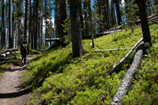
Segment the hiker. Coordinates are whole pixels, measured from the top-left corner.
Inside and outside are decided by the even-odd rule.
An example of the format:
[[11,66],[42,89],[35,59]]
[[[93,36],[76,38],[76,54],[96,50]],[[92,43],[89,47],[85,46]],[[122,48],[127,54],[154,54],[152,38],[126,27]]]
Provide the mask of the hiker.
[[26,62],[26,55],[29,54],[29,47],[27,43],[27,40],[25,39],[22,44],[21,47],[21,56],[22,54],[21,66],[23,66]]

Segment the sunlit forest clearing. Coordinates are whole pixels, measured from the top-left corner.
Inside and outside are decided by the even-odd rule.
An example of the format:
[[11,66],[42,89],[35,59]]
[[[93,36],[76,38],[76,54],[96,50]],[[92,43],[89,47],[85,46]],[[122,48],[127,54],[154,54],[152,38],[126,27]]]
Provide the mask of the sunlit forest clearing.
[[0,104],[5,105],[88,105],[139,105],[158,105],[158,55],[158,0],[1,0],[0,3]]
[[[56,47],[52,49],[42,53],[36,56],[29,64],[27,73],[23,75],[23,80],[27,85],[25,86],[32,86],[34,93],[32,97],[29,102],[31,104],[41,103],[59,105],[65,104],[90,105],[98,105],[102,103],[106,104],[110,104],[111,101],[121,82],[135,55],[135,51],[120,65],[116,68],[116,72],[111,75],[107,75],[109,71],[113,68],[114,64],[122,59],[129,50],[95,52],[92,51],[97,49],[90,46],[91,40],[83,40],[83,45],[86,52],[81,60],[78,58],[72,58],[72,53],[71,44],[64,47]],[[156,105],[158,101],[157,98],[158,96],[157,91],[158,87],[157,80],[158,74],[157,70],[158,70],[157,56],[158,50],[157,51],[158,43],[158,38],[157,34],[158,30],[158,25],[151,25],[150,27],[153,46],[149,51],[148,49],[146,54],[144,54],[140,68],[136,71],[135,78],[130,89],[128,94],[123,100],[123,104],[151,104]],[[102,50],[105,49],[113,49],[131,47],[142,37],[140,26],[139,28],[136,28],[134,33],[131,33],[131,30],[125,30],[116,34],[112,34],[98,38],[94,40],[96,46]]]

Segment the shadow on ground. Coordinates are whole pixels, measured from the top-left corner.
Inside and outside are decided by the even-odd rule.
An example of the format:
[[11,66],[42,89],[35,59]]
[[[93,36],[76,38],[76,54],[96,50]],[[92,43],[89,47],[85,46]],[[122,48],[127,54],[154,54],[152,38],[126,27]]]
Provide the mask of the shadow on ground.
[[29,93],[32,92],[32,88],[29,88],[21,91],[10,93],[0,93],[0,99],[3,98],[13,98],[21,96]]

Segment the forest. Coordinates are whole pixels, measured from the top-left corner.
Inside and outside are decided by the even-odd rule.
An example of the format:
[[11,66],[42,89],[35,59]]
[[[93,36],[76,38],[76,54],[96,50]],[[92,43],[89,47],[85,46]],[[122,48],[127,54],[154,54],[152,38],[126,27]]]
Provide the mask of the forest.
[[[0,80],[0,102],[4,105],[9,105],[13,104],[18,105],[110,105],[136,105],[140,104],[145,105],[158,105],[158,55],[158,34],[158,0],[1,0],[0,3]],[[29,53],[27,54],[25,66],[23,64],[23,57],[21,51],[21,47],[26,40],[27,42]]]

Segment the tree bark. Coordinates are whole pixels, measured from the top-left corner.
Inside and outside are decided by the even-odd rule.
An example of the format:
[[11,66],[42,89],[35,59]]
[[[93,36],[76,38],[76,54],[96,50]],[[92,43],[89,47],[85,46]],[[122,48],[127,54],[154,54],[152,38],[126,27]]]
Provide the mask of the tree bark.
[[64,25],[64,21],[67,17],[66,6],[66,0],[60,0],[60,24],[61,22],[60,28],[60,32],[62,40],[62,43],[64,43],[64,39],[65,41],[64,36],[65,35],[69,34],[66,32],[64,32],[64,27],[61,25]]
[[81,2],[81,0],[70,0],[69,2],[70,6],[70,10],[71,24],[71,29],[72,45],[73,57],[80,57],[81,60],[82,56],[82,55],[84,51],[83,49],[82,38],[81,28],[80,19],[80,9],[78,4],[82,3]]
[[[31,0],[29,0],[29,6],[30,10],[29,15],[29,41],[28,39],[30,46],[32,44],[31,39],[31,38],[33,34],[31,33],[32,25],[32,4]],[[30,43],[31,43],[31,44],[30,45]]]
[[25,7],[25,25],[24,36],[24,40],[27,39],[28,31],[28,24],[29,20],[28,22],[29,18],[29,0],[25,0],[25,4],[26,2]]
[[[40,46],[42,49],[42,45],[43,33],[43,10],[41,10],[41,33],[40,40],[41,44],[40,42]],[[42,4],[43,4],[43,0],[42,0]]]
[[55,30],[56,36],[57,38],[59,33],[58,22],[58,0],[55,0],[56,5],[55,8]]
[[35,14],[35,22],[34,20],[35,24],[35,28],[34,41],[34,49],[37,49],[37,37],[38,33],[37,35],[38,29],[38,10],[39,0],[35,0],[35,6],[36,4],[35,8],[35,12],[34,10]]
[[115,0],[116,8],[117,15],[117,19],[118,25],[121,25],[121,21],[122,23],[121,19],[121,15],[120,11],[119,0]]
[[105,1],[106,5],[106,29],[109,29],[109,0],[105,0],[106,2]]
[[5,10],[4,6],[5,8],[4,0],[2,0],[2,29],[1,40],[2,48],[5,47],[6,44],[5,43],[6,36],[5,31],[5,16],[4,18],[5,14]]
[[9,48],[13,48],[13,43],[12,30],[12,0],[9,0]]
[[[99,15],[99,17],[101,17],[101,0],[97,0],[99,9],[98,13]],[[99,20],[99,30],[100,34],[102,31],[102,27],[101,20]],[[100,19],[101,19],[102,18],[100,18]]]
[[80,8],[80,15],[81,23],[82,35],[84,35],[84,29],[83,22],[83,18],[82,7],[82,3],[81,1]]
[[145,1],[147,0],[138,0],[134,1],[138,4],[139,11],[141,22],[142,31],[143,35],[144,43],[149,43],[151,47],[152,44],[151,41],[150,30],[149,29],[147,16],[145,6]]
[[88,4],[89,12],[90,26],[90,29],[92,41],[92,47],[94,47],[94,42],[93,29],[92,19],[91,12],[91,3],[90,2],[92,1],[88,0]]
[[121,83],[121,84],[118,89],[114,96],[112,101],[111,104],[112,105],[121,105],[122,101],[122,100],[126,94],[127,94],[129,89],[130,89],[130,87],[132,84],[133,79],[136,72],[136,69],[138,69],[141,63],[142,55],[143,57],[143,52],[144,42],[142,41],[139,46],[138,45],[137,51],[135,55],[134,59],[130,67],[126,73]]
[[85,21],[85,34],[88,34],[89,33],[88,26],[88,22],[87,9],[87,0],[84,0],[84,9]]
[[114,6],[114,0],[111,0],[111,14],[112,22],[112,26],[110,27],[113,27],[116,23],[115,15]]

